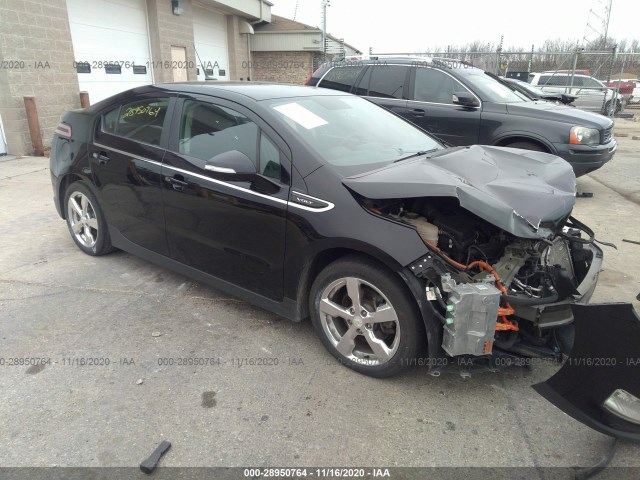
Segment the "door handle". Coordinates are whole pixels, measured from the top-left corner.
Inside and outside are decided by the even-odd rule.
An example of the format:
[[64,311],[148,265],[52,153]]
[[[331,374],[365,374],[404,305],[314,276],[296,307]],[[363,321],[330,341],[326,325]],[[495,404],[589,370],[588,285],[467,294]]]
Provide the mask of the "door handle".
[[177,191],[183,191],[184,187],[188,186],[190,184],[186,181],[184,181],[184,177],[181,176],[183,175],[176,175],[172,177],[167,176],[165,177],[165,181],[170,184],[171,184],[173,189]]
[[98,152],[95,152],[92,154],[93,158],[97,160],[100,165],[104,165],[109,162],[110,159],[106,152],[102,151]]
[[424,117],[425,115],[425,111],[422,109],[412,109],[411,112],[413,117]]

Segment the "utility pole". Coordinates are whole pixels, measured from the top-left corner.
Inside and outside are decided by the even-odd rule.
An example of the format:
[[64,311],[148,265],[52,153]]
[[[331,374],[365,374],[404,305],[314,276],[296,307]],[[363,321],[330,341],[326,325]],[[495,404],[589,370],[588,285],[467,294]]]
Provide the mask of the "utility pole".
[[500,64],[501,52],[503,48],[504,35],[501,35],[500,43],[497,49],[496,61],[495,76],[499,75],[500,69]]
[[326,63],[327,45],[326,20],[327,8],[330,4],[330,0],[321,0],[322,4],[322,29],[323,59],[323,63]]
[[612,3],[613,0],[608,0],[607,4],[605,6],[605,17],[603,21],[603,47],[606,48],[607,44],[608,31],[611,11]]
[[532,44],[531,51],[529,58],[529,60],[527,70],[528,73],[531,73],[532,63],[534,51],[534,44]]

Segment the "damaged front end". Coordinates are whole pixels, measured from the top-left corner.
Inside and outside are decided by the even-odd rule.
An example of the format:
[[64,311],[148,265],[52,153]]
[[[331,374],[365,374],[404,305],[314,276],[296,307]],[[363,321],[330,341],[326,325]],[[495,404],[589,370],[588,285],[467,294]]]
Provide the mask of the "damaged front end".
[[596,244],[594,232],[571,216],[575,200],[575,179],[568,164],[560,159],[538,152],[518,153],[514,150],[475,146],[470,148],[445,150],[425,158],[345,179],[344,183],[363,207],[372,214],[416,230],[425,245],[425,254],[405,267],[421,284],[425,295],[418,303],[428,305],[441,338],[429,346],[440,345],[440,352],[429,351],[431,372],[436,373],[450,365],[468,367],[484,364],[490,368],[510,364],[531,365],[530,358],[542,358],[564,364],[554,377],[533,387],[555,405],[578,420],[606,434],[621,438],[640,440],[640,321],[630,304],[585,305],[593,294],[602,264],[602,251]]
[[442,348],[448,356],[510,356],[515,360],[534,357],[558,360],[571,349],[573,338],[572,304],[589,300],[595,288],[602,261],[602,250],[593,243],[593,232],[573,218],[569,218],[545,238],[532,239],[517,237],[462,209],[454,199],[429,198],[394,201],[363,202],[367,206],[379,213],[414,226],[430,252],[407,266],[409,270],[424,282],[425,294],[434,314],[442,324]]
[[427,248],[425,255],[406,266],[410,272],[421,280],[434,315],[442,324],[442,348],[448,357],[469,356],[474,357],[511,356],[515,359],[537,357],[558,360],[570,349],[573,341],[572,304],[589,300],[594,290],[602,262],[602,251],[594,244],[594,232],[571,216],[575,200],[575,179],[570,165],[559,158],[544,153],[482,146],[441,150],[428,157],[391,165],[375,171],[344,179],[343,183],[370,213],[415,229]]

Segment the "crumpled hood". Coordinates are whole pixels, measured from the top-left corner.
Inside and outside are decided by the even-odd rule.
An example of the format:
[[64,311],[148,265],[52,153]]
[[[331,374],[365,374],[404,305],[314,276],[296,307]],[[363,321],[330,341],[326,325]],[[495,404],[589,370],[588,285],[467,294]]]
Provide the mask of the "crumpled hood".
[[561,158],[546,153],[506,148],[475,145],[470,147],[459,147],[440,151],[428,158],[421,157],[396,163],[374,171],[345,178],[343,184],[360,195],[372,199],[434,197],[444,196],[458,198],[462,207],[500,228],[519,237],[528,238],[548,238],[553,232],[538,226],[546,221],[555,223],[569,215],[575,203],[576,182],[572,167]]

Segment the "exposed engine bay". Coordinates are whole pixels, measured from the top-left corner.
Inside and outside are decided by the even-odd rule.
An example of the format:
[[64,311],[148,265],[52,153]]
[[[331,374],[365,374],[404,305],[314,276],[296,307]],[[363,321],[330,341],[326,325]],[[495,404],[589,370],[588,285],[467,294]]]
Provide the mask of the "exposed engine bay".
[[602,255],[600,249],[593,244],[593,233],[584,225],[568,216],[553,224],[540,225],[550,232],[547,238],[518,238],[461,207],[457,199],[450,197],[424,197],[408,199],[362,200],[364,206],[373,213],[414,227],[432,254],[411,266],[414,273],[425,281],[426,296],[443,325],[443,349],[449,356],[466,355],[481,356],[503,351],[518,356],[557,359],[570,350],[573,340],[571,304],[578,300],[587,301],[593,290],[581,293],[578,289],[590,272],[594,257]]

